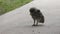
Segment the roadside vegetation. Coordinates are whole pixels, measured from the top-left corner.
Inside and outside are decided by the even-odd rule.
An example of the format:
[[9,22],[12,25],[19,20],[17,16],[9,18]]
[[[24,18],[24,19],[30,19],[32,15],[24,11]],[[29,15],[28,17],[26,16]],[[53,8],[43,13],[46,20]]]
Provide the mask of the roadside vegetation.
[[1,15],[12,10],[22,6],[32,1],[33,0],[0,0],[0,15]]

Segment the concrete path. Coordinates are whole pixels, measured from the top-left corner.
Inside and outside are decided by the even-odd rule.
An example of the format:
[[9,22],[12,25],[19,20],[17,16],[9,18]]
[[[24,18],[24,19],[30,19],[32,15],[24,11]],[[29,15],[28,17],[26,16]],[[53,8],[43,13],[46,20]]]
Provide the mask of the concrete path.
[[[59,5],[60,1],[60,0],[35,0],[23,6],[12,11],[1,16],[0,17],[0,34],[60,34],[60,3]],[[32,7],[35,7],[41,10],[41,11],[45,17],[45,23],[43,24],[39,24],[39,26],[34,26],[36,27],[32,26],[33,22],[33,21],[29,13],[29,9]]]

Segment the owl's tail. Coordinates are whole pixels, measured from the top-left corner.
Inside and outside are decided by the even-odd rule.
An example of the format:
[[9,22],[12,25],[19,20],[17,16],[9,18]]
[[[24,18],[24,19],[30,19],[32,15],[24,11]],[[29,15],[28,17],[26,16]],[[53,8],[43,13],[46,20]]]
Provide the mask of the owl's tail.
[[44,23],[45,19],[44,20],[44,16],[41,16],[40,20],[39,21],[40,23]]

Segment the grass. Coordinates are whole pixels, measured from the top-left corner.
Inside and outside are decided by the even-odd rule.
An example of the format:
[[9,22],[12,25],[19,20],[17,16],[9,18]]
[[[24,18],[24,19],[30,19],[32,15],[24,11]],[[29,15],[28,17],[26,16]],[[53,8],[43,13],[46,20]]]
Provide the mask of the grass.
[[33,0],[0,0],[0,15],[1,15],[12,10],[22,6],[25,4],[30,2],[31,1]]

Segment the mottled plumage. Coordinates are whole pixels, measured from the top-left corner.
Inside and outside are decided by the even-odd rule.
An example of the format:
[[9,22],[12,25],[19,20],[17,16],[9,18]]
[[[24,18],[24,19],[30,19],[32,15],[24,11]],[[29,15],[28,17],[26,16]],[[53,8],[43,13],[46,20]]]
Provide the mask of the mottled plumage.
[[31,15],[34,21],[34,24],[32,25],[35,25],[35,21],[37,21],[36,25],[38,25],[38,21],[40,23],[44,23],[44,17],[42,13],[39,9],[34,8],[30,8],[29,12],[30,10],[30,15]]

